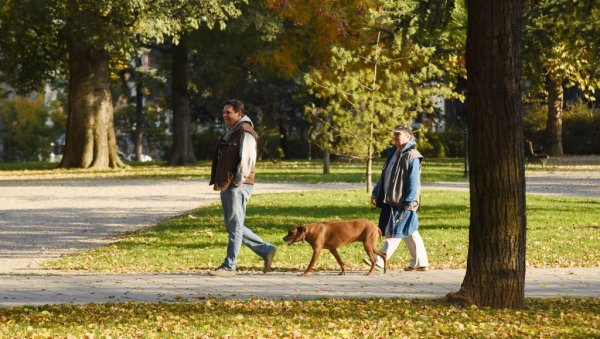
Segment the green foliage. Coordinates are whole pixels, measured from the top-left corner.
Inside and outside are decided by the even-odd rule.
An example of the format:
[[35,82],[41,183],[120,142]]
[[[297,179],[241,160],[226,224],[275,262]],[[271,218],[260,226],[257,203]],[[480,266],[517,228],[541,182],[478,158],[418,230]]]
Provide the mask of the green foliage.
[[66,45],[64,41],[64,22],[56,19],[64,13],[65,5],[57,1],[46,1],[42,3],[32,0],[23,1],[3,1],[0,5],[0,50],[1,56],[0,61],[0,81],[5,81],[15,88],[24,92],[39,89],[44,81],[55,79],[57,75],[57,70],[66,70]]
[[1,155],[4,161],[27,161],[48,159],[51,149],[51,144],[63,133],[66,122],[66,117],[63,110],[58,101],[51,102],[46,106],[43,95],[38,95],[33,99],[17,96],[12,100],[0,100],[0,137],[4,142],[5,151]]
[[225,29],[226,23],[229,19],[239,17],[241,13],[237,5],[248,2],[244,0],[165,0],[155,1],[137,0],[141,2],[146,2],[147,9],[144,13],[142,20],[137,21],[136,32],[141,34],[146,41],[162,43],[169,37],[176,44],[178,43],[181,36],[197,30],[204,26],[212,30],[216,25],[221,30]]
[[386,148],[391,140],[389,129],[400,123],[409,123],[419,114],[433,111],[434,107],[431,98],[437,95],[452,97],[451,82],[447,80],[445,71],[435,61],[436,47],[419,44],[416,36],[418,24],[414,18],[417,8],[415,3],[397,3],[383,2],[369,17],[367,27],[375,27],[374,32],[370,29],[364,32],[364,43],[352,49],[333,46],[331,62],[326,70],[313,70],[304,78],[311,91],[319,101],[307,106],[307,111],[320,134],[317,138],[323,148],[331,148],[333,152],[366,161]]
[[598,47],[598,33],[600,29],[600,0],[543,0],[541,1],[526,1],[524,15],[523,58],[524,75],[532,84],[529,90],[534,94],[545,93],[545,84],[548,79],[562,83],[564,80],[567,87],[578,86],[588,98],[592,98],[594,90],[600,88],[600,67],[597,61],[600,54]]
[[127,61],[131,59],[137,46],[136,35],[140,36],[144,42],[162,42],[171,36],[176,43],[180,35],[199,28],[203,24],[211,28],[216,25],[223,29],[228,18],[239,16],[236,0],[194,0],[190,1],[178,0],[122,0],[82,1],[52,0],[41,3],[35,0],[5,1],[0,8],[0,50],[2,54],[0,61],[0,69],[4,78],[14,87],[24,91],[34,89],[43,82],[67,77],[68,44],[83,46],[107,53],[112,57]]

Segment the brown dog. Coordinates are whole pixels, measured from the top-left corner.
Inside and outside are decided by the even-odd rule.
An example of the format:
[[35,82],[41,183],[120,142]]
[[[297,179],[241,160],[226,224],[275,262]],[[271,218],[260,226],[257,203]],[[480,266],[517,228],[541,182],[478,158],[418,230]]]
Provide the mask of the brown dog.
[[283,239],[288,245],[304,240],[310,244],[313,248],[313,255],[308,267],[302,275],[308,274],[313,268],[317,260],[322,249],[328,249],[333,255],[341,267],[341,275],[345,275],[345,267],[336,249],[342,246],[358,241],[362,242],[365,250],[371,262],[371,267],[367,275],[371,274],[375,265],[375,258],[374,253],[382,257],[384,261],[384,272],[386,272],[387,263],[386,258],[386,254],[377,249],[377,240],[381,235],[381,231],[375,224],[370,221],[362,219],[355,220],[324,222],[302,225],[304,226],[297,225],[289,231]]

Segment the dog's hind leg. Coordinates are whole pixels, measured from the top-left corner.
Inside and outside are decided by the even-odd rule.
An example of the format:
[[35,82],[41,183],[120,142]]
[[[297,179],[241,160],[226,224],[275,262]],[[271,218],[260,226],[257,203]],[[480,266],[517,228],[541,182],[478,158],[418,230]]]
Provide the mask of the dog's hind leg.
[[329,249],[337,261],[341,268],[341,271],[339,275],[345,275],[345,267],[343,262],[338,252],[337,253],[337,249],[333,248],[334,249]]
[[366,242],[363,245],[364,248],[370,260],[371,265],[369,270],[367,274],[365,275],[370,275],[374,269],[376,262],[375,256],[374,255],[374,251],[378,249],[371,247],[373,246],[368,246]]
[[376,248],[374,250],[375,254],[379,255],[383,260],[383,264],[384,272],[385,274],[387,270],[387,254],[383,252]]

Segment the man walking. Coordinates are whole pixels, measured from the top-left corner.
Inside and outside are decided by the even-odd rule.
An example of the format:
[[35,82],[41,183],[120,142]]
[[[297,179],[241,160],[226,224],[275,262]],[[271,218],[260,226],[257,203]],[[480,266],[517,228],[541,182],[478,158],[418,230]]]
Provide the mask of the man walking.
[[269,272],[276,252],[276,247],[264,241],[252,231],[244,225],[247,202],[250,198],[254,183],[257,145],[257,136],[253,128],[253,123],[244,113],[244,104],[238,100],[227,100],[224,104],[222,115],[226,128],[226,133],[218,144],[212,165],[210,185],[214,185],[214,190],[221,191],[220,195],[226,229],[229,235],[226,258],[218,268],[208,272],[213,276],[235,276],[237,257],[243,243],[247,246],[264,260],[263,273]]

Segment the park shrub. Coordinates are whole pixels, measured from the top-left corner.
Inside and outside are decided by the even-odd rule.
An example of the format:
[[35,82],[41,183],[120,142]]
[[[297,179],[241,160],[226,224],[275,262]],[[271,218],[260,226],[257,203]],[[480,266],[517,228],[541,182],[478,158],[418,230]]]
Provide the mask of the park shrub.
[[575,103],[566,108],[563,114],[563,148],[565,153],[570,154],[600,154],[600,133],[597,132],[600,130],[600,112],[594,112],[586,103]]
[[419,140],[418,145],[419,150],[424,156],[429,157],[433,157],[442,159],[446,157],[446,148],[442,139],[440,133],[427,132],[425,138]]
[[202,129],[198,129],[192,136],[192,142],[195,155],[198,160],[212,160],[218,143],[224,134],[221,131],[217,130],[216,126],[212,125]]
[[33,98],[17,96],[13,99],[0,101],[0,138],[3,142],[3,148],[0,153],[0,161],[36,161],[49,159],[52,148],[51,143],[55,142],[64,131],[66,123],[66,116],[59,101],[51,101],[45,104],[43,94]]
[[465,152],[464,151],[465,144],[464,141],[465,137],[465,133],[463,128],[455,127],[451,127],[440,133],[440,138],[442,141],[446,151],[446,155],[450,157],[463,157]]
[[534,102],[529,104],[524,107],[523,120],[524,136],[526,140],[530,140],[535,146],[537,148],[541,147],[544,143],[544,137],[547,119],[547,104]]
[[425,157],[433,157],[443,159],[447,157],[460,157],[464,156],[464,129],[457,127],[451,127],[443,131],[434,132],[428,131],[425,135],[425,137],[418,140],[418,149]]
[[[586,154],[600,154],[600,133],[596,132],[600,129],[600,113],[592,109],[585,103],[572,103],[565,108],[562,115],[563,126],[562,133],[563,147],[564,153],[581,155]],[[525,139],[532,141],[536,148],[541,147],[544,143],[544,137],[547,119],[547,105],[539,103],[534,103],[527,106],[524,110],[524,115],[523,119]]]

